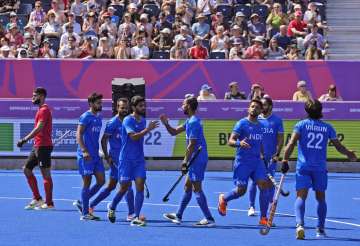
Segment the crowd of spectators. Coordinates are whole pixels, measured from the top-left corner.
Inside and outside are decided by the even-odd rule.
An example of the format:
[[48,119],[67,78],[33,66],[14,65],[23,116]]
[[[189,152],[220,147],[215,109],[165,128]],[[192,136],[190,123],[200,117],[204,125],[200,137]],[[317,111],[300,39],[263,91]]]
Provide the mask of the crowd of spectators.
[[237,60],[246,59],[292,60],[303,59],[310,60],[323,59],[326,54],[326,43],[323,34],[327,29],[325,19],[325,0],[110,0],[43,0],[39,1],[29,0],[5,0],[0,2],[0,58],[97,58],[134,59],[225,59]]

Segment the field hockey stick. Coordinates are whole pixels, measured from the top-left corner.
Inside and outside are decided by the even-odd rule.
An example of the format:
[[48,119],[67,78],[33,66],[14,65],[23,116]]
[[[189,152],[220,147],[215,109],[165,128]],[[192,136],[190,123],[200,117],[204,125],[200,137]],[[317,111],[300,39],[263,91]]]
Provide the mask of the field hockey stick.
[[148,200],[150,197],[150,193],[147,185],[145,181],[144,185],[145,189],[145,196]]
[[274,217],[276,212],[277,206],[281,191],[282,186],[284,182],[285,176],[285,174],[282,174],[280,180],[279,187],[276,191],[275,197],[271,205],[270,211],[269,218],[266,225],[262,228],[260,230],[260,234],[263,235],[267,235],[269,232],[271,228]]
[[[279,185],[276,181],[275,179],[271,174],[268,169],[269,164],[268,163],[265,159],[263,159],[267,170],[267,176],[274,186],[278,189],[279,189]],[[285,197],[289,196],[290,194],[290,192],[288,191],[284,191],[281,187],[280,192],[280,194]]]
[[[187,173],[186,171],[186,173],[182,173],[181,175],[176,181],[170,189],[163,198],[163,202],[167,202],[169,201],[169,197],[174,190],[180,182],[182,179]],[[187,167],[187,171],[189,168],[192,164],[200,152],[202,148],[200,145],[191,159],[188,163],[186,167]]]

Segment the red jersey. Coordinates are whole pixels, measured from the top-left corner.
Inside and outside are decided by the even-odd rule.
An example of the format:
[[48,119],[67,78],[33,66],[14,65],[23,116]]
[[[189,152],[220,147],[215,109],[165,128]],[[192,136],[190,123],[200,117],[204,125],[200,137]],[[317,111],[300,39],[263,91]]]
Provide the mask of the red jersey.
[[39,122],[43,122],[43,127],[40,131],[34,138],[34,145],[35,147],[46,146],[52,146],[52,115],[49,107],[45,104],[43,104],[43,105],[39,107],[39,109],[36,114],[35,119],[35,127],[37,126]]
[[208,55],[208,52],[206,48],[201,46],[202,47],[193,46],[195,47],[190,48],[190,57],[194,59],[206,59]]
[[304,32],[304,29],[307,28],[307,24],[303,21],[292,20],[289,24],[287,32],[287,36],[291,37],[295,36],[294,35],[291,29],[294,28],[298,31],[300,32]]

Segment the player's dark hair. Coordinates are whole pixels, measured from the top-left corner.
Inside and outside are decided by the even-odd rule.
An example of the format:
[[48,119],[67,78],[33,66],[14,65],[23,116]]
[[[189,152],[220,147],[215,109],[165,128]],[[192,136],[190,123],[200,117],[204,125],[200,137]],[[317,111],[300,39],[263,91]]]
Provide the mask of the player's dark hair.
[[265,100],[267,103],[268,104],[272,107],[273,106],[273,102],[271,98],[267,96],[264,97],[260,100]]
[[145,102],[145,98],[137,95],[131,98],[131,106],[137,107],[136,106],[141,102]]
[[45,88],[41,87],[38,87],[34,89],[34,93],[41,95],[43,95],[45,98],[47,96],[47,92]]
[[323,117],[322,112],[322,106],[321,102],[315,99],[316,100],[308,100],[305,104],[305,110],[307,113],[309,118],[314,119],[320,119]]
[[262,102],[260,100],[256,99],[253,99],[251,100],[249,105],[252,105],[250,104],[254,102],[258,104],[259,104],[262,109],[263,107]]
[[129,102],[128,98],[122,97],[123,98],[118,98],[117,101],[117,103],[121,102],[126,103],[128,104]]
[[91,94],[88,96],[88,103],[91,104],[89,103],[94,103],[98,100],[100,100],[104,97],[103,96],[102,94],[99,94],[95,92]]
[[188,97],[187,96],[186,101],[187,103],[190,107],[193,112],[195,112],[197,110],[198,106],[198,102],[196,97],[192,96]]

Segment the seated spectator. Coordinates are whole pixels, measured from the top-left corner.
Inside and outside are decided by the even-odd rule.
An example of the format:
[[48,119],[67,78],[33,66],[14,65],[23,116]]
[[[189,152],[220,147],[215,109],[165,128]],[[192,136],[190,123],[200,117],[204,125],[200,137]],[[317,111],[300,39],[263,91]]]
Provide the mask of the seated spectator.
[[60,23],[55,21],[55,19],[56,15],[55,15],[54,11],[50,10],[47,15],[47,22],[45,22],[40,33],[46,37],[51,38],[60,38],[62,32]]
[[245,56],[246,59],[264,59],[266,54],[266,52],[263,46],[264,41],[262,36],[259,36],[252,40],[254,44],[246,49]]
[[176,40],[175,44],[170,50],[170,58],[171,60],[186,59],[188,58],[187,52],[187,48],[185,47],[184,42],[187,40],[183,37]]
[[202,44],[202,39],[199,37],[195,37],[194,42],[194,46],[189,49],[189,57],[192,59],[207,59],[209,55],[208,52],[207,48],[205,48]]
[[112,47],[109,43],[109,38],[107,37],[101,37],[99,40],[99,45],[97,48],[96,53],[96,57],[99,58],[103,58],[108,59],[113,58],[114,54],[114,51]]
[[20,2],[20,0],[4,0],[0,1],[0,13],[3,13],[15,11],[19,8]]
[[202,38],[203,39],[208,39],[210,36],[210,28],[209,24],[204,21],[208,18],[204,15],[200,14],[196,17],[197,22],[192,25],[192,31],[194,36],[198,36]]
[[281,25],[280,28],[280,32],[274,35],[273,38],[277,40],[278,45],[283,49],[286,50],[291,43],[291,38],[287,36],[287,26],[285,25]]
[[28,23],[24,28],[24,32],[26,33],[27,32],[31,34],[33,38],[33,42],[37,45],[39,46],[41,43],[41,36],[32,25]]
[[159,15],[159,20],[156,22],[154,30],[154,36],[156,36],[160,34],[160,31],[164,29],[164,28],[168,28],[170,30],[172,29],[172,25],[171,23],[167,21],[165,17],[166,17],[165,13],[161,12]]
[[21,45],[21,49],[22,49],[26,50],[28,59],[29,58],[35,58],[38,56],[39,48],[35,42],[33,37],[31,33],[26,32],[25,34],[24,32],[24,38],[25,42]]
[[324,94],[320,96],[319,101],[323,102],[328,101],[343,101],[342,97],[339,95],[337,95],[336,86],[332,84],[331,84],[328,89],[328,93]]
[[263,87],[259,84],[256,83],[251,86],[251,90],[247,98],[248,100],[252,100],[255,99],[259,100],[264,97],[265,94],[264,91]]
[[45,22],[46,17],[46,13],[43,11],[42,6],[42,2],[40,1],[36,1],[35,4],[35,8],[31,13],[29,17],[29,21],[28,24],[30,24],[35,27],[38,32],[40,32],[42,27]]
[[[124,15],[122,24],[120,24],[118,31],[118,36],[119,38],[123,36],[123,35],[127,36],[131,36],[136,32],[137,28],[135,24],[131,22],[131,14],[129,13],[125,13]],[[125,30],[126,28],[126,32]],[[124,33],[125,31],[125,35]]]
[[86,4],[87,10],[87,12],[95,12],[99,13],[101,9],[101,5],[96,1],[98,0],[88,0]]
[[[76,22],[75,18],[75,14],[71,12],[68,12],[67,14],[67,18],[68,22],[66,22],[71,24],[72,24],[74,33],[78,34],[76,35],[81,35],[82,32],[80,24]],[[65,28],[66,23],[63,26],[62,33],[66,32],[66,26]]]
[[230,49],[229,58],[231,60],[239,60],[244,59],[245,50],[244,49],[243,43],[241,39],[235,39],[233,43],[234,46]]
[[136,40],[136,46],[132,47],[131,50],[131,58],[136,59],[149,59],[149,48],[145,45],[145,41],[143,36],[137,36],[135,40]]
[[288,10],[289,20],[291,21],[295,19],[295,13],[299,11],[302,13],[303,13],[303,8],[301,4],[297,3],[298,4],[288,4],[288,6],[289,12]]
[[75,37],[71,36],[69,36],[68,39],[68,43],[67,45],[60,48],[58,56],[60,58],[78,58],[81,52],[77,45]]
[[81,38],[78,34],[74,32],[74,27],[72,23],[66,23],[64,25],[66,32],[65,32],[61,35],[60,42],[60,48],[68,44],[68,37],[71,36],[75,37],[77,46],[80,44]]
[[273,39],[270,40],[269,45],[269,46],[266,50],[266,59],[269,60],[283,60],[285,57],[285,52],[282,48],[278,46],[277,40],[273,38]]
[[[266,20],[266,24],[269,26],[268,31],[270,33],[272,29],[279,30],[280,26],[282,25],[286,25],[288,24],[288,20],[286,14],[282,12],[282,9],[280,4],[278,3],[274,3],[271,12],[268,16]],[[271,38],[269,34],[268,36],[270,38]]]
[[297,83],[297,89],[298,89],[293,95],[293,101],[297,101],[306,102],[313,99],[311,94],[309,90],[308,92],[306,85],[306,82],[302,80]]
[[102,32],[103,30],[107,30],[109,35],[110,35],[115,38],[117,34],[117,27],[111,20],[111,16],[107,13],[106,13],[102,15],[103,21],[104,21],[102,25],[100,26],[99,31]]
[[85,20],[84,21],[82,29],[83,31],[84,36],[90,36],[97,37],[97,35],[99,32],[99,28],[98,23],[96,19],[95,14],[94,12],[89,12],[87,15]]
[[231,36],[229,42],[230,40],[230,44],[234,44],[235,39],[236,40],[240,40],[243,46],[244,47],[248,47],[247,38],[244,38],[243,31],[240,26],[236,25],[233,25],[231,29]]
[[184,47],[187,49],[191,47],[193,43],[193,39],[191,35],[189,35],[189,30],[188,26],[184,25],[182,25],[180,29],[180,33],[175,36],[174,40],[175,42],[179,39],[185,39],[184,43]]
[[137,7],[135,3],[129,3],[127,9],[128,7],[128,11],[127,11],[131,16],[131,22],[134,23],[139,21],[140,19],[140,15],[139,15]]
[[173,15],[176,13],[173,13],[172,9],[175,9],[175,2],[171,1],[163,1],[161,8],[161,13],[162,11],[165,15],[165,19],[169,22],[173,24],[175,20],[175,16]]
[[0,58],[3,59],[10,58],[14,58],[14,56],[12,52],[11,51],[10,47],[6,45],[5,45],[1,47],[0,50]]
[[201,87],[201,89],[199,93],[199,96],[197,98],[198,101],[211,100],[216,100],[216,96],[212,93],[210,92],[212,92],[212,88],[207,84],[203,84]]
[[303,44],[304,38],[307,34],[307,25],[306,23],[302,21],[302,15],[301,11],[297,11],[296,13],[295,11],[295,19],[290,22],[288,28],[288,36],[292,38],[296,38],[297,42],[297,47],[301,50],[303,50]]
[[109,15],[111,22],[117,27],[119,23],[120,19],[120,17],[116,15],[115,16],[116,9],[114,7],[110,6],[107,8],[107,12]]
[[307,49],[306,48],[305,56],[305,60],[319,60],[324,58],[322,53],[321,49],[318,48],[317,41],[314,39],[312,39]]
[[229,84],[229,89],[230,91],[225,93],[224,99],[227,100],[245,100],[246,98],[246,96],[244,92],[242,92],[238,91],[238,83],[236,82],[232,82],[230,83]]
[[88,59],[95,58],[96,56],[96,51],[94,43],[91,36],[88,36],[83,42],[81,46],[80,47],[80,54],[78,58],[83,59]]
[[244,13],[239,11],[239,12],[236,13],[234,19],[233,17],[232,26],[236,25],[239,26],[240,30],[242,30],[243,36],[243,37],[247,37],[248,35],[248,26],[245,17]]
[[151,37],[153,30],[153,26],[152,24],[148,22],[148,15],[145,13],[144,13],[140,15],[140,20],[137,24],[137,28],[139,29],[143,28],[147,34],[148,37]]
[[196,10],[196,5],[194,9],[191,4],[189,4],[192,0],[190,2],[186,2],[186,0],[183,0],[183,3],[178,7],[176,7],[175,21],[181,22],[181,24],[185,24],[189,26],[191,26],[191,23],[194,16],[194,14]]
[[16,24],[17,26],[17,14],[15,12],[11,12],[9,15],[9,21],[6,25],[5,27],[7,32],[9,32],[10,28],[11,23],[12,24]]
[[250,39],[252,39],[258,36],[261,36],[265,38],[266,32],[266,26],[260,20],[259,14],[253,13],[250,18],[250,21],[248,25],[249,35]]
[[216,0],[198,0],[197,3],[197,13],[203,16],[208,20],[210,20],[210,15],[215,12]]
[[52,0],[51,3],[51,9],[47,12],[49,13],[50,11],[54,13],[55,15],[55,21],[60,24],[62,25],[66,21],[63,9],[62,10],[59,6],[59,1],[57,0]]
[[227,21],[224,20],[224,16],[223,16],[222,12],[217,12],[212,21],[211,28],[211,35],[216,35],[216,31],[218,26],[222,26],[224,29],[224,34],[227,35],[229,33],[230,29],[230,27]]
[[323,36],[319,33],[318,32],[318,27],[317,25],[313,25],[311,28],[311,32],[307,35],[305,37],[304,41],[304,45],[305,49],[307,49],[312,41],[316,41],[316,45],[318,49],[323,50],[325,49],[325,44]]
[[210,41],[211,43],[211,51],[214,52],[221,52],[225,53],[225,58],[228,58],[229,40],[228,36],[224,35],[224,31],[225,31],[223,26],[217,26],[216,33],[217,34],[213,36]]
[[114,49],[115,57],[115,59],[130,59],[131,57],[131,41],[125,37],[124,37],[120,39],[117,45]]
[[287,59],[290,60],[298,60],[302,58],[301,53],[300,55],[300,50],[298,49],[296,44],[291,44],[293,45],[290,45],[286,54]]
[[[84,18],[87,12],[87,7],[80,1],[82,0],[75,0],[71,5],[70,12],[73,13],[74,13],[76,19],[81,20]],[[81,21],[80,25],[84,24]]]
[[308,5],[308,9],[304,14],[303,21],[307,24],[317,25],[321,25],[321,15],[320,15],[316,5],[314,2],[310,2]]
[[44,47],[40,48],[38,57],[43,58],[55,58],[56,56],[56,52],[51,48],[49,40],[46,38],[43,42],[43,46]]
[[11,23],[11,24],[9,27],[9,31],[5,36],[9,43],[9,45],[10,49],[14,48],[16,49],[20,47],[24,42],[23,36],[22,35],[19,31],[17,26],[15,23]]
[[171,48],[173,44],[173,39],[171,34],[171,30],[167,28],[164,28],[161,32],[160,30],[160,34],[153,39],[152,43],[151,43],[154,49],[154,50],[161,51],[169,51]]

